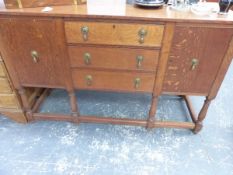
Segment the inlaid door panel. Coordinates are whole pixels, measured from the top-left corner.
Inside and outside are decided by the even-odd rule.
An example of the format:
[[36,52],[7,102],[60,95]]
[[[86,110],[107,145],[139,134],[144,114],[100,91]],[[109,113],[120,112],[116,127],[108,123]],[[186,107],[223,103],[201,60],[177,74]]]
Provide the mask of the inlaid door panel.
[[219,67],[220,66],[229,44],[233,34],[233,28],[221,28],[201,26],[176,26],[173,41],[169,58],[168,63],[167,69],[163,86],[163,92],[187,93],[208,94],[208,93],[217,74]]
[[65,45],[62,41],[63,36],[59,27],[62,27],[62,21],[58,20],[50,19],[43,19],[21,18],[5,18],[0,20],[0,39],[4,44],[1,46],[3,58],[6,59],[10,59],[17,73],[18,78],[22,85],[39,86],[62,87],[64,86],[64,76],[66,67],[63,63],[64,57],[64,49]]

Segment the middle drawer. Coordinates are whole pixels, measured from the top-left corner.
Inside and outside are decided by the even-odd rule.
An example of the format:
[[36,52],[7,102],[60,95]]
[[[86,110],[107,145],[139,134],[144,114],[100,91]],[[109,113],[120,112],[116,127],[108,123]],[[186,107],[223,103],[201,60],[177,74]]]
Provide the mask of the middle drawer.
[[72,68],[79,67],[101,68],[110,69],[133,70],[156,71],[157,63],[158,63],[159,51],[154,49],[147,49],[121,48],[109,48],[85,46],[69,46],[69,53],[71,65]]

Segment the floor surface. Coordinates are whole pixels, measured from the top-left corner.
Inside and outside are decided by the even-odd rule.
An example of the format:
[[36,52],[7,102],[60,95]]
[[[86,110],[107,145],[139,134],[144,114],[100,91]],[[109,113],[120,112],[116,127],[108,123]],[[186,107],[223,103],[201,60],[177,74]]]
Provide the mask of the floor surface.
[[[66,122],[43,121],[24,125],[16,123],[4,117],[0,117],[0,175],[35,175],[39,174],[86,175],[162,175],[233,175],[233,85],[233,65],[231,65],[220,91],[215,101],[211,105],[206,119],[204,123],[204,128],[197,136],[188,130],[168,129],[155,129],[148,131],[142,127],[122,126],[118,126],[98,124],[82,124],[78,125]],[[149,107],[151,98],[149,94],[138,94],[100,93],[94,92],[82,91],[77,93],[81,113],[86,114],[108,115],[126,117],[130,115],[134,118],[145,118]],[[163,96],[160,100],[157,116],[163,120],[167,119],[172,120],[186,120],[187,111],[182,100],[176,97]],[[46,101],[41,108],[41,112],[49,112],[69,113],[69,106],[67,94],[63,91],[55,90]],[[193,97],[192,100],[197,111],[199,110],[204,98],[197,97]]]

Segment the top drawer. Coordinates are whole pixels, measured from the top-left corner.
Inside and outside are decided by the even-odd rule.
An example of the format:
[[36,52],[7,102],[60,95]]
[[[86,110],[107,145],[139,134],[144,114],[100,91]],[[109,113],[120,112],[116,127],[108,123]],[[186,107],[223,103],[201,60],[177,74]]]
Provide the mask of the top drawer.
[[93,22],[87,22],[65,21],[65,28],[67,40],[68,43],[79,43],[98,44],[121,45],[143,46],[147,46],[160,47],[163,35],[164,25],[156,25],[134,24],[113,23]]

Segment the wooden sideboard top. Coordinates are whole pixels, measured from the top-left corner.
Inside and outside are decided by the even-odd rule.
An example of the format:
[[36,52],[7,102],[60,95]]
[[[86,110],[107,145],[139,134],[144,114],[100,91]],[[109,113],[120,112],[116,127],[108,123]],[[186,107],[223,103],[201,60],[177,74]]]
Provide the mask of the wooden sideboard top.
[[[137,7],[133,5],[127,4],[125,8],[123,7],[119,10],[115,8],[110,10],[109,7],[102,7],[102,9],[95,7],[89,7],[85,4],[83,5],[79,5],[57,6],[53,6],[53,10],[49,12],[42,12],[43,7],[34,8],[14,9],[6,9],[3,4],[0,7],[0,15],[11,15],[40,16],[63,17],[72,17],[85,18],[85,19],[89,18],[96,19],[94,18],[103,19],[117,19],[121,20],[128,19],[130,20],[133,19],[151,21],[160,21],[183,22],[187,22],[187,23],[191,22],[214,23],[229,24],[233,24],[233,11],[230,10],[228,15],[224,16],[225,15],[219,15],[216,13],[214,13],[209,16],[200,16],[196,15],[191,12],[180,12],[172,10],[168,7],[164,7],[159,9],[145,9]],[[207,3],[214,7],[218,10],[218,3]]]

